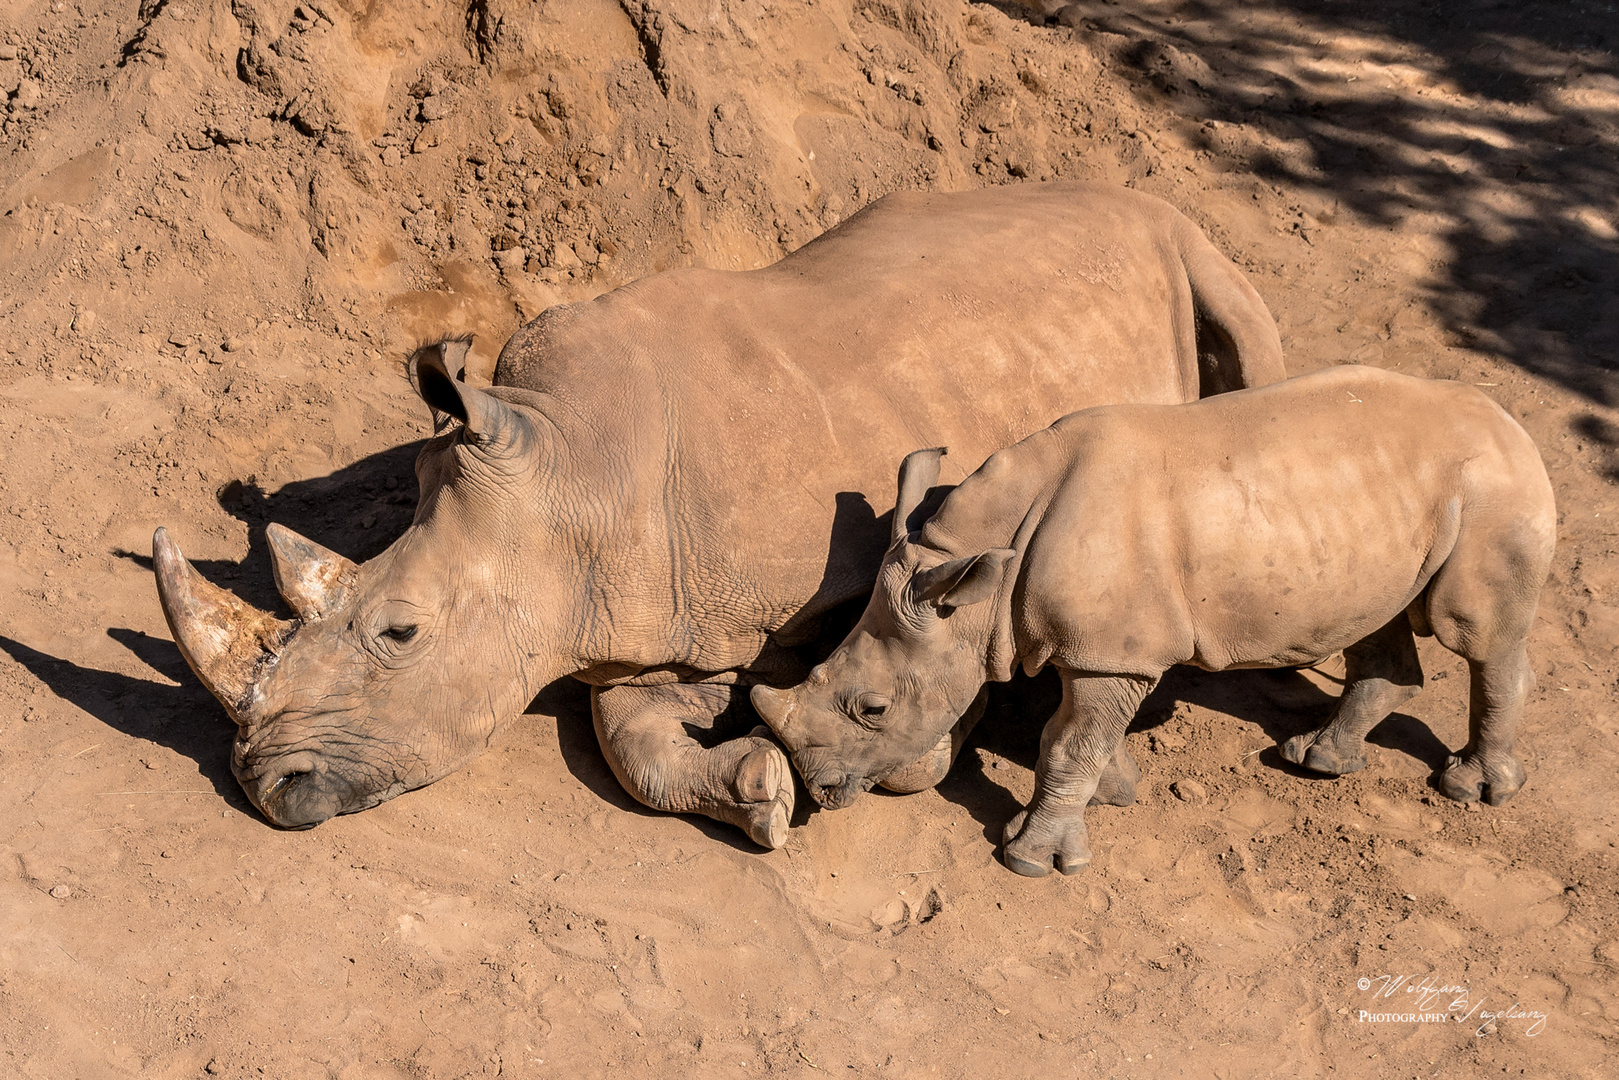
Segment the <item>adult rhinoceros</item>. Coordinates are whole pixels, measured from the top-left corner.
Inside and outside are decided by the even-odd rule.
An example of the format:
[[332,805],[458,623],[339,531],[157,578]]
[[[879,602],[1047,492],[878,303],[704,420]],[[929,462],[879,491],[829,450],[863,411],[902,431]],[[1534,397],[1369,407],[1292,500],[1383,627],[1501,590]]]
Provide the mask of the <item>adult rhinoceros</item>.
[[[1073,410],[1108,402],[1175,402],[1284,377],[1278,334],[1260,296],[1189,221],[1163,202],[1125,189],[1070,183],[885,197],[777,264],[753,271],[671,270],[586,302],[551,308],[507,342],[488,391],[458,381],[453,346],[423,349],[411,368],[420,395],[451,428],[424,446],[417,463],[421,500],[412,526],[385,552],[361,566],[275,525],[269,530],[277,581],[297,619],[277,620],[199,578],[161,528],[153,539],[158,590],[175,639],[188,662],[239,725],[232,765],[249,798],[277,825],[309,826],[427,784],[463,765],[548,682],[568,674],[591,684],[595,722],[606,758],[625,788],[651,808],[703,814],[742,827],[759,845],[780,846],[792,808],[793,782],[783,753],[759,733],[717,742],[692,735],[747,716],[750,685],[800,681],[826,616],[869,593],[887,542],[892,463],[919,446],[946,445],[965,467]],[[910,790],[938,781],[950,748],[912,769]]]

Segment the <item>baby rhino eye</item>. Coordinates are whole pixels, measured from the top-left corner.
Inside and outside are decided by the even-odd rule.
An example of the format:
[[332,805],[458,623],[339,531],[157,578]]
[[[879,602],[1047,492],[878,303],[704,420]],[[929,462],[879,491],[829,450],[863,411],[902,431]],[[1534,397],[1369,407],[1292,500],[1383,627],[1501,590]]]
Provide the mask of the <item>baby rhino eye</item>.
[[406,625],[404,626],[392,626],[382,631],[381,636],[398,643],[409,642],[415,635],[418,628],[414,625]]
[[881,721],[884,717],[891,703],[887,696],[870,692],[862,694],[856,701],[854,711],[857,719],[864,723],[869,724]]

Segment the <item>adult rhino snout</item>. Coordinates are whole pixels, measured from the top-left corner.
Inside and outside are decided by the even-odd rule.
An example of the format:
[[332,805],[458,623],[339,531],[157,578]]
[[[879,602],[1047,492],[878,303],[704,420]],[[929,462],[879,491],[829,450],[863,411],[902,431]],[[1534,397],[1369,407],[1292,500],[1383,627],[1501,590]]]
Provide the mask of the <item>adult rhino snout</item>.
[[253,769],[237,766],[235,770],[239,781],[251,800],[271,823],[290,830],[311,828],[341,813],[367,808],[381,801],[380,797],[357,797],[354,785],[326,768],[318,756],[311,753],[299,753],[278,758],[264,767]]
[[874,782],[869,779],[850,775],[839,771],[827,770],[805,777],[806,788],[811,796],[822,808],[830,810],[844,808],[850,805],[858,796],[871,788]]

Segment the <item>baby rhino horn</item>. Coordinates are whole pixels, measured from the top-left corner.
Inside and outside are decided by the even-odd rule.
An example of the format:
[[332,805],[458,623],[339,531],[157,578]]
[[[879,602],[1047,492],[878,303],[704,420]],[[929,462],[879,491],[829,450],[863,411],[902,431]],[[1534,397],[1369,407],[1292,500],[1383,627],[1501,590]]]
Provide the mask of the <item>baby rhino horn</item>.
[[299,616],[306,621],[318,620],[341,607],[351,588],[358,568],[353,562],[281,525],[273,523],[267,527],[266,536],[271,550],[274,575],[279,592]]

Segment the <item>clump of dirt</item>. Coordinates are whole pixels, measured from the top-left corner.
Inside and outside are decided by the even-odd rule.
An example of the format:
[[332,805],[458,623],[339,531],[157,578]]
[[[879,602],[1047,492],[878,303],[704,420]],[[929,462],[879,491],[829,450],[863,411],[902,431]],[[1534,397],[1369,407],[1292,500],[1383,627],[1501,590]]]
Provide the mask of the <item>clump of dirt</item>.
[[[1619,288],[1619,70],[1603,5],[1147,2],[1001,6],[945,0],[17,0],[0,13],[0,612],[0,1071],[21,1075],[362,1076],[777,1074],[1005,1075],[1191,1073],[1508,1071],[1583,1077],[1616,1056],[1615,665],[1619,624],[1615,288]],[[399,363],[419,340],[473,332],[472,378],[486,378],[504,338],[526,318],[672,266],[764,266],[889,191],[1061,179],[1111,179],[1173,201],[1246,270],[1277,316],[1292,372],[1350,360],[1481,384],[1540,441],[1562,508],[1558,556],[1532,647],[1540,683],[1521,740],[1531,785],[1507,808],[1467,811],[1436,796],[1427,778],[1465,738],[1466,668],[1425,645],[1429,690],[1379,729],[1366,772],[1323,782],[1282,763],[1274,744],[1317,723],[1339,688],[1329,672],[1176,675],[1149,701],[1129,739],[1147,774],[1137,806],[1092,812],[1096,863],[1080,878],[1025,882],[995,864],[1000,827],[1029,793],[1047,682],[1013,687],[937,791],[802,816],[786,850],[762,856],[709,822],[644,813],[605,770],[579,688],[555,686],[472,767],[436,786],[304,834],[272,831],[247,805],[227,767],[231,728],[169,643],[146,558],[155,525],[173,528],[204,574],[266,609],[277,605],[262,530],[276,519],[356,559],[381,551],[413,513],[412,453],[431,426]],[[1461,996],[1466,1023],[1374,1018],[1447,1010]]]

